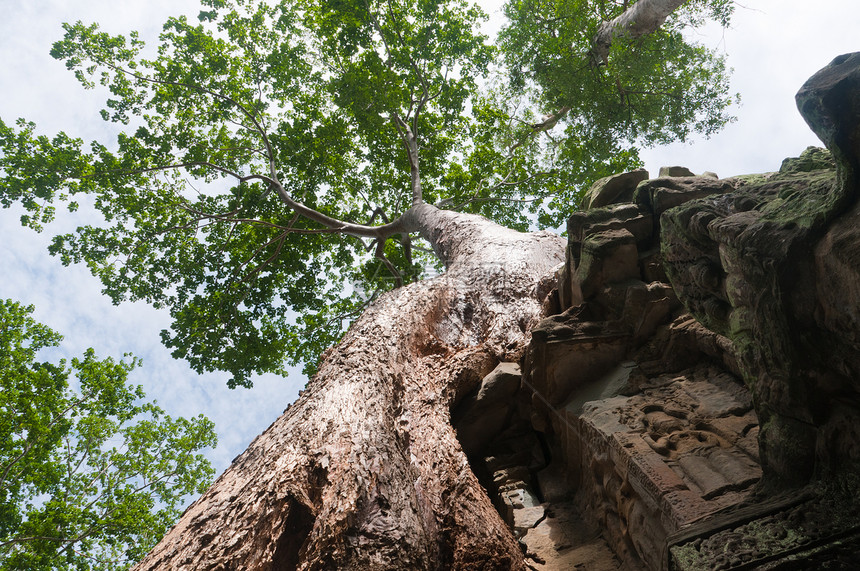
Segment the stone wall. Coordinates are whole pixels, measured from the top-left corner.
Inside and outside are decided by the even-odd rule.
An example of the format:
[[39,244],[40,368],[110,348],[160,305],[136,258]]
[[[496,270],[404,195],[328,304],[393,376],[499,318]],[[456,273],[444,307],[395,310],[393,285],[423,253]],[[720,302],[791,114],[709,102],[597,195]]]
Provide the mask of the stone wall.
[[860,54],[841,56],[807,82],[798,95],[798,108],[829,149],[809,148],[775,173],[722,179],[710,172],[698,176],[681,167],[667,167],[653,180],[642,169],[597,181],[568,222],[568,251],[550,304],[556,311],[536,327],[520,373],[514,364],[503,364],[455,414],[455,424],[476,470],[521,541],[529,565],[535,569],[754,569],[853,568],[852,550],[860,544],[860,236],[857,170],[860,166]]
[[[685,527],[743,501],[759,481],[758,424],[749,393],[741,379],[733,345],[728,338],[706,328],[689,314],[669,281],[660,250],[662,231],[661,215],[669,209],[703,197],[726,194],[744,185],[741,179],[720,180],[712,174],[697,176],[675,166],[648,180],[640,170],[597,181],[585,201],[605,205],[572,214],[568,226],[568,258],[559,280],[559,314],[547,318],[535,330],[525,362],[523,386],[531,401],[530,421],[548,442],[552,461],[563,465],[568,491],[585,519],[599,527],[624,566],[658,569],[665,565],[667,538]],[[634,190],[617,192],[626,185]]]

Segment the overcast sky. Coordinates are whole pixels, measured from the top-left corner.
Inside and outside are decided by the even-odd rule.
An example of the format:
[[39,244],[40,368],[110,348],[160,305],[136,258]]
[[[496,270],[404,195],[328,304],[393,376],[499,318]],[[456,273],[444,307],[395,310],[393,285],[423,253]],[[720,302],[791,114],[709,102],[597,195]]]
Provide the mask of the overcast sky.
[[[48,237],[19,229],[18,211],[0,211],[0,296],[35,305],[37,319],[65,335],[63,354],[77,356],[90,346],[100,355],[118,357],[129,351],[142,358],[144,365],[132,377],[172,415],[192,416],[201,412],[215,421],[220,440],[218,448],[209,455],[219,472],[283,411],[305,381],[298,372],[285,379],[270,377],[258,378],[253,390],[227,390],[224,375],[196,375],[184,363],[174,361],[160,344],[159,331],[169,325],[167,316],[142,304],[113,305],[100,294],[100,285],[83,267],[64,268],[46,253]],[[646,166],[654,177],[661,165],[684,165],[696,172],[713,171],[722,176],[777,170],[784,157],[797,155],[807,146],[819,143],[796,112],[793,95],[807,78],[839,54],[860,50],[860,5],[857,0],[748,0],[749,4],[739,8],[731,30],[715,29],[701,36],[702,43],[725,50],[734,69],[733,86],[742,95],[742,105],[734,111],[739,120],[711,139],[645,151]],[[105,31],[120,32],[136,28],[144,39],[154,39],[166,16],[183,13],[193,17],[199,12],[195,0],[0,0],[0,117],[9,122],[20,116],[36,122],[40,132],[48,134],[61,130],[85,140],[104,137],[104,124],[98,116],[101,102],[96,94],[81,90],[64,65],[48,56],[51,44],[62,36],[62,21],[98,21]],[[488,12],[497,12],[498,3],[485,2]]]

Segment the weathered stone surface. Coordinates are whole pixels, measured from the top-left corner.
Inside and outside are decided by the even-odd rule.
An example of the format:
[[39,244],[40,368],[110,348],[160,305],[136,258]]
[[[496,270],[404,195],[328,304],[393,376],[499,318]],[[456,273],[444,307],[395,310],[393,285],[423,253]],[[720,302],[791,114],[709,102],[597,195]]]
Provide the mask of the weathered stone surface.
[[603,178],[594,183],[584,195],[581,206],[585,210],[619,203],[632,202],[632,197],[637,185],[648,178],[648,173],[644,168]]
[[563,409],[568,417],[580,415],[586,403],[607,399],[624,394],[630,389],[630,379],[639,366],[633,361],[625,361],[616,365],[600,378],[576,391],[569,400],[564,403],[559,409]]
[[583,240],[580,261],[576,276],[582,291],[583,298],[587,299],[595,294],[606,284],[638,278],[640,274],[638,262],[638,253],[634,236],[625,229],[601,231],[590,235]]
[[553,319],[547,319],[537,326],[538,330],[534,332],[532,348],[526,362],[528,371],[524,379],[525,386],[533,395],[533,404],[537,410],[543,410],[547,406],[556,406],[562,403],[573,390],[598,378],[623,358],[627,351],[629,342],[629,331],[618,322],[580,322],[570,314],[564,314]]
[[[549,539],[554,507],[571,496],[587,521],[597,526],[624,564],[652,569],[754,569],[853,568],[860,545],[860,483],[860,207],[856,171],[860,164],[860,53],[839,58],[808,82],[798,95],[798,106],[830,150],[811,148],[782,164],[779,172],[720,180],[712,173],[696,176],[686,169],[664,169],[656,179],[639,182],[631,204],[604,206],[573,214],[568,221],[569,239],[562,281],[569,291],[559,314],[537,325],[524,365],[523,395],[531,396],[523,414],[541,434],[548,466],[531,474],[530,484],[544,502],[544,519],[535,523],[526,511],[519,514],[531,568],[566,568],[563,526]],[[812,481],[816,482],[787,507],[762,503],[772,491]],[[544,563],[537,545],[565,563]]]
[[643,282],[634,282],[626,289],[621,320],[629,326],[632,333],[634,347],[638,346],[653,335],[657,328],[670,320],[681,306],[671,287],[662,282],[654,282],[647,284]]
[[809,148],[798,159],[785,162],[780,172],[765,179],[740,181],[736,191],[719,197],[688,203],[665,214],[662,231],[663,259],[676,292],[689,311],[709,329],[732,340],[743,376],[756,395],[761,431],[762,461],[770,481],[777,485],[800,485],[819,472],[860,461],[860,447],[849,443],[855,432],[834,429],[836,425],[854,426],[860,419],[860,408],[845,405],[836,394],[860,394],[855,375],[860,371],[860,349],[856,337],[856,308],[860,302],[856,285],[856,259],[849,244],[855,239],[856,208],[845,212],[845,197],[853,193],[844,187],[845,176],[837,177],[825,152]]
[[593,301],[559,315],[545,319],[533,331],[532,343],[526,359],[527,373],[525,380],[527,389],[534,391],[551,406],[559,405],[572,390],[583,390],[588,383],[597,383],[605,373],[615,368],[629,351],[635,348],[660,326],[671,320],[679,305],[670,288],[660,283],[647,284],[634,280],[607,289]]
[[[552,450],[550,465],[532,478],[536,487],[555,503],[576,492],[576,501],[589,521],[599,525],[618,556],[631,568],[640,565],[657,570],[668,534],[742,500],[759,480],[758,425],[748,392],[731,372],[739,372],[734,346],[727,337],[706,328],[685,313],[670,284],[658,244],[663,230],[655,221],[662,211],[701,197],[727,193],[743,183],[737,179],[723,181],[710,177],[690,177],[688,172],[672,171],[669,177],[641,182],[637,189],[638,204],[603,207],[572,215],[568,221],[567,279],[577,287],[578,303],[535,326],[524,368],[523,390],[531,396],[531,425],[544,434]],[[725,297],[718,263],[708,265],[706,258],[689,271],[691,282],[713,295]],[[559,463],[565,466],[567,487],[558,483]],[[523,542],[536,535],[543,522],[524,536]]]
[[[653,215],[641,208],[628,204],[575,213],[568,219],[568,233],[569,237],[565,265],[559,277],[560,309],[565,310],[578,305],[587,297],[592,296],[604,283],[626,279],[623,276],[639,277],[639,247],[649,247],[654,235]],[[612,261],[604,253],[605,248],[615,249],[615,257]],[[583,284],[587,291],[583,294]]]
[[[625,561],[636,559],[657,570],[665,563],[657,556],[670,541],[672,569],[788,568],[800,561],[827,563],[832,568],[851,568],[855,560],[842,556],[860,545],[856,476],[860,460],[860,235],[860,209],[855,172],[860,162],[860,54],[840,57],[806,84],[798,95],[798,106],[833,154],[811,147],[796,159],[786,160],[778,173],[720,181],[707,177],[675,178],[692,173],[666,171],[663,178],[640,183],[633,199],[640,210],[664,216],[652,239],[662,244],[661,257],[647,252],[648,238],[604,240],[597,256],[587,253],[586,242],[605,230],[627,229],[604,208],[571,218],[569,255],[583,255],[580,277],[587,280],[578,314],[584,324],[607,320],[629,331],[629,307],[643,318],[644,285],[595,278],[595,258],[617,256],[622,244],[636,246],[641,277],[665,269],[676,294],[697,320],[682,316],[667,324],[677,308],[666,310],[636,339],[629,337],[627,357],[635,364],[578,384],[563,403],[543,413],[561,455],[574,469],[570,479],[587,519],[601,524],[611,544]],[[759,481],[764,467],[765,479],[760,491],[817,479],[829,492],[795,508],[779,508],[770,515],[758,503],[739,515],[708,516],[738,504]],[[698,522],[710,531],[680,543],[668,536]],[[742,375],[753,396],[733,381],[727,370]],[[563,325],[570,332],[580,331],[582,325],[570,320]],[[701,361],[706,356],[714,363],[704,376]]]
[[833,154],[839,164],[844,185],[848,187],[856,187],[856,173],[860,165],[860,84],[860,53],[851,53],[838,56],[827,66],[812,76],[801,88],[796,96],[798,108],[809,126]]
[[653,179],[640,183],[634,194],[633,200],[635,204],[651,212],[658,217],[666,210],[696,199],[716,194],[723,194],[733,190],[734,186],[731,180],[716,180],[710,177],[692,177],[669,177]]
[[690,177],[697,176],[691,171],[685,167],[679,166],[662,166],[659,171],[658,178],[673,177]]
[[597,208],[584,212],[575,212],[568,218],[567,229],[570,242],[574,247],[572,253],[575,259],[579,260],[579,249],[583,241],[588,235],[608,230],[624,229],[630,232],[638,244],[652,239],[654,232],[653,218],[650,212],[632,204],[625,204],[603,208]]
[[668,284],[669,280],[664,268],[659,246],[642,251],[640,249],[639,260],[640,270],[642,274],[642,280],[646,283],[660,282]]
[[486,403],[509,399],[520,389],[521,371],[518,363],[512,363],[502,362],[493,371],[483,378],[481,385],[476,398],[476,403]]
[[[753,409],[749,395],[739,380],[718,367],[701,365],[678,374],[649,378],[642,382],[640,392],[628,397],[621,396],[584,403],[581,414],[555,421],[556,431],[566,430],[576,443],[567,449],[566,458],[577,475],[578,498],[584,507],[586,519],[602,523],[612,546],[631,546],[632,550],[625,559],[640,560],[650,569],[659,569],[666,536],[724,508],[735,505],[748,495],[762,474],[758,464],[739,443],[756,439],[749,431],[749,416]],[[711,430],[723,419],[732,419],[717,431]]]
[[580,569],[591,571],[617,571],[621,569],[628,571],[637,571],[639,567],[623,566],[610,549],[597,528],[583,521],[574,505],[566,502],[559,502],[546,509],[544,517],[519,540],[525,549],[527,566],[532,570],[561,571]]
[[465,397],[451,417],[460,443],[467,455],[474,455],[484,448],[505,429],[511,419],[514,409],[512,398],[520,389],[521,374],[519,364],[502,362],[483,378],[476,394]]
[[514,480],[514,485],[519,486],[505,491],[503,496],[506,503],[512,511],[521,509],[538,507],[540,503],[528,485],[523,481],[523,477],[528,477],[528,470],[512,478],[510,473],[504,477]]
[[583,301],[581,289],[579,282],[576,276],[576,261],[574,257],[568,254],[564,263],[558,273],[558,290],[559,312],[578,305]]
[[835,169],[836,164],[830,151],[817,147],[809,147],[798,157],[789,157],[783,160],[780,168],[779,173],[783,174],[796,173],[805,173],[824,170]]
[[513,519],[512,526],[517,537],[521,537],[526,534],[529,530],[535,527],[539,522],[545,518],[545,510],[544,506],[539,505],[537,506],[524,507],[513,510]]
[[712,358],[723,365],[727,370],[739,376],[741,375],[733,344],[728,338],[706,328],[690,315],[685,313],[680,316],[670,324],[660,327],[653,336],[639,351],[635,357],[643,371],[649,374],[656,374],[679,371],[694,365],[706,357]]
[[668,568],[673,571],[709,571],[717,569],[754,569],[758,570],[779,569],[855,569],[860,546],[860,526],[856,516],[858,507],[856,483],[843,487],[825,486],[798,490],[790,495],[728,511],[710,520],[702,522],[668,538]]

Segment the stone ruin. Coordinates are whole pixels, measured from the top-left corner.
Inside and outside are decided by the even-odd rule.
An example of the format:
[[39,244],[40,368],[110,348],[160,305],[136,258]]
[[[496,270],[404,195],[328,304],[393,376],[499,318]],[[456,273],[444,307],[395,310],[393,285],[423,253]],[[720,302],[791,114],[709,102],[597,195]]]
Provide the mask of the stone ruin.
[[798,108],[828,149],[808,148],[799,158],[787,159],[777,173],[719,179],[713,172],[696,175],[681,167],[664,168],[654,180],[643,169],[597,181],[568,221],[567,261],[558,273],[557,288],[546,301],[550,316],[536,327],[523,363],[502,363],[452,415],[465,452],[520,541],[531,569],[628,569],[669,570],[766,569],[854,569],[860,545],[860,234],[860,53],[841,56],[807,82],[797,95]]

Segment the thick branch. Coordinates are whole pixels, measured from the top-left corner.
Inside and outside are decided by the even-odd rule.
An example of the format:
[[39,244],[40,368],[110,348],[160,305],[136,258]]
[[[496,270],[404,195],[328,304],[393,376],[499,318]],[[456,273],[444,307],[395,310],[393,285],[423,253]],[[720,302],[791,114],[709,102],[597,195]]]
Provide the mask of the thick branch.
[[423,192],[420,175],[419,152],[417,138],[415,133],[409,125],[398,114],[393,114],[392,118],[395,125],[406,149],[410,168],[412,199],[412,207],[423,203]]
[[280,183],[272,181],[281,199],[286,204],[298,214],[308,219],[318,223],[332,230],[348,235],[356,237],[383,238],[402,232],[404,228],[403,220],[399,218],[388,224],[380,226],[368,226],[346,222],[333,218],[306,206],[292,199]]
[[401,274],[386,256],[384,251],[386,240],[381,238],[377,243],[375,254],[375,257],[380,260],[394,277],[396,281],[396,287],[403,287],[403,280]]
[[[570,107],[566,106],[562,106],[557,112],[549,114],[543,117],[542,121],[539,123],[531,125],[532,130],[529,134],[529,136],[552,129],[558,122],[561,119],[570,111]],[[509,153],[510,153],[522,144],[524,140],[522,140],[509,149]]]
[[635,39],[655,32],[677,8],[688,0],[638,0],[624,12],[610,21],[603,23],[594,38],[591,53],[591,57],[593,65],[603,65],[607,63],[610,49],[615,38],[624,37]]
[[[384,238],[402,231],[402,225],[399,220],[385,226],[375,227],[345,222],[326,215],[292,199],[277,178],[277,171],[274,152],[264,128],[251,111],[234,99],[201,86],[157,79],[143,76],[107,62],[95,61],[115,71],[153,84],[174,86],[198,91],[227,102],[237,107],[253,124],[263,141],[269,161],[270,176],[258,174],[243,176],[230,170],[208,162],[192,162],[155,168],[143,169],[137,172],[144,172],[192,166],[206,166],[234,177],[241,182],[254,179],[265,181],[276,189],[283,202],[300,215],[318,223],[331,230],[356,237]],[[417,165],[417,143],[411,136],[415,150],[414,157]],[[413,203],[415,203],[415,187],[413,183]],[[411,147],[407,145],[410,152],[410,164],[412,160]],[[420,182],[418,189],[420,201]]]

